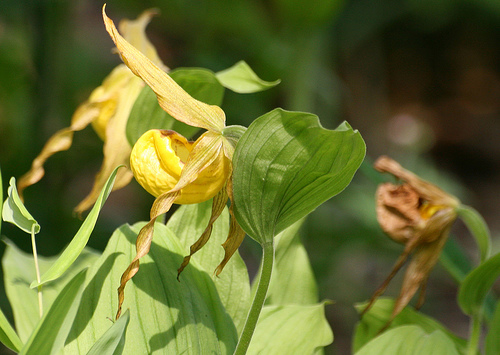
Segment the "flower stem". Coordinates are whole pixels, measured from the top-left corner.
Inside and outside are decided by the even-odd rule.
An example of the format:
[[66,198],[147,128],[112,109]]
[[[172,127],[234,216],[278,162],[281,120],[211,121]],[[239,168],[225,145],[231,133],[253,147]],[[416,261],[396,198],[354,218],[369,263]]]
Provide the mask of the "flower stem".
[[[39,284],[41,280],[39,267],[38,263],[38,259],[36,246],[35,235],[34,231],[32,231],[31,235],[32,247],[36,273],[37,281]],[[41,285],[37,287],[38,295],[38,299],[39,311],[40,319],[43,315],[43,304],[42,291],[42,287]]]
[[259,281],[256,292],[241,335],[234,353],[236,355],[242,355],[246,354],[248,348],[259,318],[260,313],[264,304],[269,286],[274,262],[274,244],[272,241],[262,244],[263,249],[262,266]]
[[469,355],[473,355],[477,354],[477,350],[481,331],[481,316],[480,314],[476,314],[472,316],[471,323],[471,327],[469,340],[467,350],[467,354]]

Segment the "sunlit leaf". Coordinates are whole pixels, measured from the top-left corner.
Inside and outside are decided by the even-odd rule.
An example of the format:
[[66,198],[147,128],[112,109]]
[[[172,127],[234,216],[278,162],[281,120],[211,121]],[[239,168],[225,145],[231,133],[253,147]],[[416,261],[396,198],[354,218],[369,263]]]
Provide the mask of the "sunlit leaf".
[[276,244],[275,253],[276,259],[268,292],[266,304],[278,305],[293,304],[312,304],[318,302],[318,289],[306,250],[300,240],[299,230],[305,220],[300,220],[280,233],[275,239]]
[[267,354],[271,355],[304,354],[311,354],[317,349],[325,346],[329,344],[333,341],[333,334],[325,317],[324,310],[324,304],[303,305],[266,306],[262,309],[257,326],[248,350],[248,354]]
[[[20,338],[24,342],[28,339],[40,318],[39,314],[37,294],[36,290],[31,289],[30,285],[36,278],[35,266],[32,254],[23,252],[19,249],[10,241],[6,240],[7,246],[2,261],[2,266],[4,274],[5,290],[12,308],[16,328]],[[95,252],[89,249],[84,250],[63,276],[47,285],[43,286],[43,310],[48,310],[57,296],[65,285],[79,272],[84,268],[88,267],[100,256]],[[48,257],[38,256],[38,261],[40,269],[42,273],[48,270],[57,260],[57,256],[53,257]]]
[[[217,277],[212,277],[223,304],[231,317],[238,331],[241,331],[245,321],[250,302],[250,291],[248,271],[244,262],[237,251],[225,267],[223,272]],[[186,205],[181,206],[168,221],[167,225],[179,238],[185,249],[185,255],[187,255],[189,248],[203,232],[209,220],[212,205],[211,200],[200,204]],[[214,271],[224,257],[224,250],[221,245],[227,237],[229,228],[229,214],[226,208],[214,224],[210,240],[202,249],[192,256],[193,260],[210,275],[213,275]]]
[[308,113],[292,112],[276,109],[255,120],[246,131],[238,143],[233,159],[234,167],[233,177],[235,214],[241,227],[252,237],[261,243],[269,241],[277,234],[315,209],[322,203],[342,191],[350,182],[365,155],[365,145],[361,135],[346,123],[341,124],[336,130],[328,130],[321,127],[317,116]]
[[500,337],[498,336],[500,333],[500,302],[497,302],[493,317],[489,324],[488,332],[485,341],[485,355],[495,355],[500,354]]
[[[133,107],[127,125],[127,139],[132,147],[140,136],[147,131],[151,129],[166,129],[173,130],[181,134],[187,138],[191,138],[199,129],[198,127],[190,126],[175,119],[171,116],[159,106],[156,95],[150,87],[146,86],[142,90]],[[224,94],[224,89],[217,80],[212,72],[208,70],[195,68],[188,68],[184,69],[177,69],[169,73],[172,78],[189,94],[198,100],[209,104],[220,105]]]
[[127,309],[123,314],[99,339],[91,348],[87,355],[109,355],[122,354],[125,343],[125,336],[127,328],[130,318],[130,313]]
[[14,351],[19,352],[23,345],[23,344],[16,332],[13,328],[4,314],[0,309],[0,342],[10,349]]
[[428,333],[418,326],[414,325],[405,325],[389,330],[371,341],[358,351],[354,355],[419,355],[423,354],[434,355],[458,355],[460,354],[452,340],[443,332],[438,330]]
[[461,285],[459,290],[458,299],[459,306],[465,314],[473,315],[480,311],[481,308],[487,295],[494,283],[500,276],[500,253],[498,253],[474,269],[466,276]]
[[[391,316],[394,306],[395,300],[386,298],[381,298],[376,301],[372,307],[363,317],[356,326],[352,344],[353,352],[358,351],[367,343],[376,337],[381,329],[386,325]],[[428,334],[439,331],[447,335],[454,342],[456,347],[461,354],[465,354],[467,344],[466,340],[458,337],[444,327],[443,325],[432,318],[414,310],[412,307],[406,307],[392,322],[388,329],[393,329],[405,325],[416,325]],[[360,313],[366,306],[366,302],[355,306]]]
[[460,205],[456,210],[459,217],[465,224],[475,239],[479,247],[481,259],[481,262],[483,262],[490,256],[491,244],[491,239],[489,230],[486,223],[483,218],[476,210],[469,206],[464,205]]
[[49,270],[42,274],[40,284],[35,281],[31,284],[32,288],[42,285],[59,277],[65,272],[78,257],[86,245],[94,228],[100,211],[112,190],[113,186],[119,167],[116,167],[109,177],[91,211],[70,243]]
[[[236,346],[237,336],[235,327],[219,299],[216,288],[210,276],[193,261],[183,274],[180,282],[176,281],[178,267],[182,261],[184,250],[177,237],[164,225],[156,224],[153,242],[149,253],[141,261],[141,268],[134,278],[125,288],[126,296],[123,309],[130,309],[130,322],[128,326],[123,354],[150,354],[155,352],[169,354],[200,354],[209,351],[214,354],[227,354],[232,352]],[[135,255],[135,242],[139,231],[145,222],[132,226],[124,225],[115,231],[101,257],[89,270],[86,284],[77,314],[64,349],[66,354],[86,353],[101,336],[108,330],[118,305],[116,290],[120,282],[121,274]]]
[[20,352],[23,355],[57,354],[63,347],[67,336],[70,330],[71,323],[76,314],[85,279],[86,269],[81,271],[72,279],[66,285],[60,292],[47,313],[43,317]]
[[16,181],[13,176],[10,181],[10,185],[8,189],[8,197],[4,203],[2,209],[2,217],[4,221],[11,223],[15,225],[19,228],[25,232],[29,234],[33,233],[36,234],[40,231],[40,227],[37,221],[33,218],[24,205],[21,200],[18,194],[16,186]]
[[237,93],[253,93],[269,89],[279,84],[280,80],[270,82],[260,79],[245,61],[240,61],[233,66],[215,74],[217,78],[223,86]]

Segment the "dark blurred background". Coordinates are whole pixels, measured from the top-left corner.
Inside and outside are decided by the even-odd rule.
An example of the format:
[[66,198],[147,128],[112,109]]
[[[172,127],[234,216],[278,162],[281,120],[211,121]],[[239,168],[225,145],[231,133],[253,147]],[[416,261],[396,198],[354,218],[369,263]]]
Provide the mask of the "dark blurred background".
[[[162,13],[148,26],[148,35],[169,67],[204,67],[218,72],[243,59],[265,80],[283,79],[278,87],[258,94],[242,95],[227,92],[223,104],[230,124],[249,124],[260,115],[276,107],[316,113],[325,127],[334,128],[344,120],[360,131],[367,144],[367,161],[347,190],[319,208],[308,219],[302,235],[320,286],[320,298],[336,301],[326,311],[335,335],[335,343],[327,349],[327,354],[349,354],[352,330],[358,318],[352,304],[368,299],[389,272],[402,247],[383,235],[376,222],[373,195],[380,178],[369,163],[384,153],[400,161],[402,165],[444,188],[481,212],[489,223],[497,250],[496,236],[500,226],[496,216],[500,206],[500,3],[496,0],[271,0],[143,0],[109,0],[106,13],[114,20],[137,17],[145,8],[157,7]],[[54,132],[68,125],[75,109],[120,61],[111,51],[113,45],[104,28],[101,16],[102,1],[90,0],[1,0],[0,5],[0,159],[4,192],[11,176],[19,177],[29,169],[31,162]],[[76,134],[72,149],[49,158],[44,179],[25,191],[26,205],[42,227],[38,240],[39,254],[52,255],[60,252],[77,230],[81,222],[71,211],[89,191],[102,159],[102,143],[90,127]],[[134,182],[108,199],[89,243],[91,247],[102,250],[113,230],[123,223],[146,220],[153,199]],[[438,319],[459,335],[467,336],[468,323],[456,304],[456,284],[439,264],[431,274],[427,300],[422,310]],[[477,251],[471,237],[463,225],[457,222],[452,235],[474,263],[477,259]],[[28,237],[9,225],[2,224],[2,233],[28,252],[30,248]],[[261,252],[249,239],[241,250],[251,266],[257,263]],[[0,305],[6,314],[11,315],[2,285],[0,285]],[[386,294],[396,296],[401,279],[396,278]]]

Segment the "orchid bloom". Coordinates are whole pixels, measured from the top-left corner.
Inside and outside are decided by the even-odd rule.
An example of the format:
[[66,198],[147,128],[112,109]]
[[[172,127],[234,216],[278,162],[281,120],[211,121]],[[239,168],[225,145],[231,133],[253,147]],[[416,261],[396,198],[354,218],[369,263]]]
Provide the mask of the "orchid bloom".
[[[115,44],[124,63],[155,92],[160,106],[174,118],[189,125],[207,130],[194,142],[189,142],[186,138],[175,132],[166,130],[152,130],[143,134],[132,149],[130,165],[136,179],[145,189],[156,197],[150,213],[150,220],[142,229],[137,237],[136,246],[137,254],[122,276],[118,290],[119,304],[116,318],[120,317],[126,283],[136,274],[139,268],[139,259],[149,252],[153,236],[154,224],[158,216],[167,212],[173,204],[200,203],[213,197],[212,212],[208,225],[202,235],[190,249],[190,255],[186,256],[178,271],[178,276],[188,264],[191,256],[205,245],[210,237],[213,224],[225,208],[228,198],[232,198],[231,174],[232,170],[232,158],[237,139],[243,128],[236,126],[225,127],[225,113],[220,107],[206,104],[195,99],[188,94],[163,70],[120,35],[112,20],[108,18],[103,7],[103,18],[107,30]],[[228,238],[223,245],[225,252],[224,258],[216,270],[217,276],[242,242],[245,234],[234,218],[232,208],[230,208],[231,222]]]
[[375,301],[385,290],[391,280],[407,260],[411,253],[415,253],[406,271],[400,293],[385,329],[392,321],[409,303],[420,287],[420,294],[417,304],[418,309],[424,302],[426,285],[430,272],[437,262],[449,234],[451,226],[457,217],[456,209],[460,203],[454,196],[448,194],[436,186],[421,179],[413,173],[404,169],[395,161],[383,155],[374,164],[376,170],[392,174],[396,178],[402,181],[402,184],[383,183],[379,186],[376,193],[377,213],[377,218],[381,227],[388,236],[397,242],[405,245],[405,249],[396,262],[389,276],[374,294],[362,314],[368,311]]

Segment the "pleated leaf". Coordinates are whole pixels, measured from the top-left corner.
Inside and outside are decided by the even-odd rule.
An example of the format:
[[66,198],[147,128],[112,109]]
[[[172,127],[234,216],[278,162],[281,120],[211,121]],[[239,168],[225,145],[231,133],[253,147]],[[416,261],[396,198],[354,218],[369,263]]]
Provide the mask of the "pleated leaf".
[[[163,225],[156,224],[154,238],[149,254],[141,259],[141,268],[125,289],[124,310],[130,309],[130,319],[123,354],[224,354],[231,353],[235,347],[237,340],[236,329],[220,300],[215,286],[209,274],[202,270],[194,260],[183,273],[181,283],[176,280],[178,267],[182,261],[184,249],[175,235]],[[121,275],[135,255],[135,242],[139,231],[145,223],[140,223],[133,226],[125,225],[115,231],[101,257],[88,272],[87,281],[77,315],[66,343],[65,354],[86,353],[101,336],[108,330],[118,305],[117,290]]]
[[330,344],[333,340],[333,334],[327,321],[324,314],[324,303],[311,305],[298,305],[266,306],[262,309],[257,326],[248,350],[248,354],[267,354],[272,355],[305,354],[311,354],[318,349]]
[[238,143],[233,158],[234,169],[233,176],[235,214],[239,223],[246,233],[261,243],[268,242],[277,234],[312,211],[325,201],[342,191],[349,183],[365,156],[365,145],[361,135],[346,123],[341,124],[336,130],[328,130],[321,127],[317,116],[308,113],[292,112],[276,109],[255,120],[246,131]]
[[279,84],[281,80],[272,81],[272,82],[261,80],[245,61],[240,61],[228,69],[226,69],[215,74],[217,78],[223,86],[237,93],[253,93],[263,91],[273,87]]
[[[198,127],[190,126],[175,119],[159,106],[156,95],[150,87],[146,86],[142,90],[133,107],[128,120],[126,132],[127,138],[132,147],[140,136],[150,129],[166,129],[173,130],[183,135],[187,138],[191,138],[199,129]],[[177,69],[169,73],[172,78],[189,94],[198,100],[209,104],[220,105],[224,94],[224,89],[211,71],[205,69],[193,68],[187,68],[185,69]]]
[[75,235],[72,240],[48,271],[43,273],[39,284],[34,280],[30,287],[34,288],[56,279],[60,277],[71,265],[78,257],[85,247],[95,226],[99,213],[112,190],[113,186],[119,167],[116,167],[107,180],[92,209],[78,231]]
[[127,309],[123,314],[104,334],[91,348],[87,355],[109,355],[122,354],[125,343],[125,335],[127,327],[129,323],[130,317],[130,313]]
[[454,343],[446,334],[439,330],[428,333],[418,326],[414,325],[405,325],[390,330],[384,333],[367,344],[354,355],[419,355],[423,354],[430,355],[458,355],[460,354],[456,348]]
[[[363,317],[356,326],[354,334],[352,347],[354,352],[358,351],[366,344],[376,337],[381,329],[386,325],[391,316],[395,303],[394,299],[380,298],[374,304],[368,312]],[[415,325],[422,329],[427,335],[437,331],[444,333],[447,337],[453,341],[460,354],[465,354],[467,344],[466,340],[458,337],[444,327],[443,325],[432,318],[414,310],[412,307],[406,307],[392,322],[388,329],[392,329],[406,325]],[[366,302],[355,306],[359,313],[366,307]]]
[[[2,266],[4,274],[5,290],[12,308],[16,328],[21,341],[26,342],[35,328],[40,319],[38,306],[37,291],[30,288],[30,284],[36,279],[36,275],[34,262],[32,254],[23,252],[19,249],[9,240],[5,240],[7,246],[2,261]],[[79,272],[83,269],[89,267],[99,256],[97,253],[89,249],[84,250],[63,276],[47,285],[43,286],[42,290],[43,294],[43,308],[45,312],[49,309],[57,296],[68,282]],[[56,261],[58,257],[48,257],[38,256],[38,261],[40,269],[42,273],[48,270]]]
[[[224,250],[221,245],[226,240],[229,229],[229,215],[227,207],[214,224],[210,239],[204,247],[192,256],[192,259],[212,277],[222,302],[227,311],[233,320],[238,331],[243,327],[250,304],[250,295],[249,276],[245,263],[237,251],[226,265],[222,273],[217,278],[212,275],[224,256]],[[186,256],[189,252],[189,248],[203,232],[209,220],[213,201],[209,200],[203,203],[190,205],[182,205],[170,218],[167,225],[182,242]]]
[[459,289],[458,300],[459,305],[463,312],[468,315],[473,315],[480,311],[488,293],[495,282],[500,276],[500,253],[498,253],[471,271],[464,279]]
[[23,348],[19,354],[24,355],[57,354],[63,347],[67,336],[69,332],[71,323],[76,313],[83,288],[85,277],[86,269],[81,271],[68,282],[55,299],[49,310],[40,321]]

